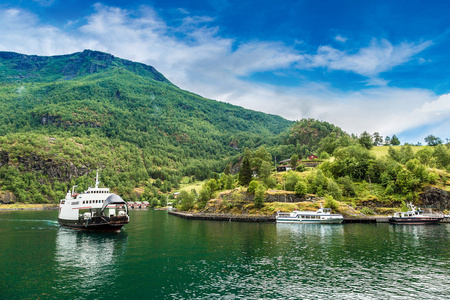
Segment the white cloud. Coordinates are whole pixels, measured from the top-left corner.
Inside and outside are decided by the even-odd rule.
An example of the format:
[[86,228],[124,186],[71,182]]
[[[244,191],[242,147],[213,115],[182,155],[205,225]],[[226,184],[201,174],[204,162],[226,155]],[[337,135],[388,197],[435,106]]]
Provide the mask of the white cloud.
[[51,6],[55,1],[56,0],[33,0],[33,2],[35,2],[39,4],[40,6],[47,7]]
[[422,51],[431,45],[431,41],[424,42],[417,45],[410,43],[402,43],[398,45],[392,45],[389,41],[385,40],[380,41],[373,39],[369,47],[363,48],[354,54],[347,51],[341,51],[330,46],[323,46],[319,47],[316,54],[312,55],[305,55],[305,59],[297,66],[300,68],[308,68],[323,67],[332,70],[350,71],[368,77],[376,77],[381,73],[389,70],[410,60],[416,54]]
[[[386,40],[373,40],[369,46],[355,51],[341,51],[329,46],[320,46],[315,54],[299,53],[296,49],[274,41],[255,41],[240,43],[233,39],[219,36],[217,27],[208,26],[212,19],[207,17],[191,17],[188,12],[182,12],[185,18],[178,27],[170,27],[151,7],[141,7],[138,11],[133,11],[96,4],[96,12],[79,21],[73,20],[67,23],[72,30],[68,31],[42,24],[36,16],[19,9],[0,10],[0,50],[42,55],[64,54],[90,49],[108,52],[116,56],[152,65],[178,86],[206,97],[235,104],[251,109],[279,115],[292,120],[310,117],[334,123],[349,132],[360,133],[365,130],[372,132],[378,131],[383,135],[397,134],[403,131],[449,117],[449,95],[439,97],[426,90],[389,88],[380,74],[409,61],[415,55],[430,46],[431,42],[416,44],[404,42],[395,46]],[[257,72],[274,71],[294,66],[301,69],[323,68],[353,72],[367,77],[368,88],[360,91],[344,92],[333,88],[327,83],[305,82],[299,87],[284,87],[258,83],[241,78]]]
[[344,37],[340,35],[337,35],[335,38],[335,40],[339,42],[344,43],[347,41],[347,38]]

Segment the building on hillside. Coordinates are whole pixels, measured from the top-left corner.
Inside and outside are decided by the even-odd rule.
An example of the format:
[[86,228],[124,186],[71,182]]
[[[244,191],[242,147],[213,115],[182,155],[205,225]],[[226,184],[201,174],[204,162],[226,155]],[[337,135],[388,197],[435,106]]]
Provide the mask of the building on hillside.
[[277,171],[277,172],[281,172],[291,170],[292,168],[292,166],[290,165],[279,165],[276,167]]
[[308,157],[309,160],[314,160],[319,158],[316,156],[317,155],[312,154],[309,156]]

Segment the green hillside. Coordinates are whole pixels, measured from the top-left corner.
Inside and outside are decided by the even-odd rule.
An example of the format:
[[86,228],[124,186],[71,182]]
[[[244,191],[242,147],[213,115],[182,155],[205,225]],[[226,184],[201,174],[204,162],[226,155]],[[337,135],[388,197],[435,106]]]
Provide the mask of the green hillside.
[[109,54],[87,50],[76,54],[49,57],[31,56],[8,52],[0,52],[0,169],[1,189],[11,191],[22,201],[36,201],[41,202],[57,200],[75,180],[81,187],[89,185],[90,172],[98,168],[102,169],[102,179],[105,184],[119,188],[122,193],[131,196],[134,187],[145,186],[158,178],[166,183],[166,190],[177,185],[182,176],[194,176],[198,179],[205,179],[215,172],[221,172],[230,161],[235,161],[245,147],[255,148],[259,146],[274,147],[282,143],[293,123],[278,116],[252,111],[233,105],[207,99],[178,88],[152,67],[117,58]]

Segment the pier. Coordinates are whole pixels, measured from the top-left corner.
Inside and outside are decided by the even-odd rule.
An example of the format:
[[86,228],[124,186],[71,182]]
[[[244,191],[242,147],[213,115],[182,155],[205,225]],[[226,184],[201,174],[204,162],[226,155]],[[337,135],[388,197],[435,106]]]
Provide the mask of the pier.
[[[191,220],[199,220],[222,221],[249,222],[276,222],[276,218],[275,215],[255,215],[233,214],[226,214],[204,213],[192,213],[188,212],[168,211],[169,214],[186,219]],[[388,217],[365,217],[361,218],[344,218],[342,224],[357,223],[388,223]]]
[[194,220],[200,220],[223,221],[247,222],[275,222],[276,219],[274,215],[245,215],[225,214],[203,213],[192,213],[172,211],[168,211],[169,214],[177,216],[185,219]]

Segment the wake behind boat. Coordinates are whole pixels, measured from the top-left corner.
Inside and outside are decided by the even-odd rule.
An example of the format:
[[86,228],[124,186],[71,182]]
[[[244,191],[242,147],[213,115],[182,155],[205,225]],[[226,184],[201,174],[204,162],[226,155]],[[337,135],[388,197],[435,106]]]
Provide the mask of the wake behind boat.
[[415,225],[436,224],[438,223],[445,218],[443,215],[433,214],[426,214],[419,208],[418,210],[412,203],[408,203],[409,211],[405,212],[396,212],[393,216],[388,219],[390,224],[406,224]]
[[75,192],[75,186],[67,193],[65,198],[60,201],[58,221],[61,226],[77,229],[86,230],[117,231],[129,222],[128,210],[126,202],[118,195],[110,192],[109,188],[100,188],[99,185],[98,171],[97,171],[95,187],[90,187],[83,193],[79,194]]
[[295,210],[291,213],[282,212],[278,211],[277,213],[276,220],[277,223],[294,223],[317,224],[331,224],[342,223],[344,218],[341,214],[331,214],[331,208],[321,208],[315,212],[311,211],[297,211]]

